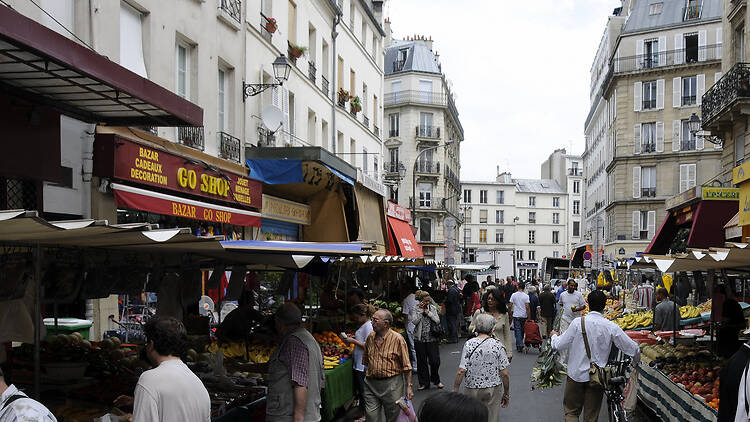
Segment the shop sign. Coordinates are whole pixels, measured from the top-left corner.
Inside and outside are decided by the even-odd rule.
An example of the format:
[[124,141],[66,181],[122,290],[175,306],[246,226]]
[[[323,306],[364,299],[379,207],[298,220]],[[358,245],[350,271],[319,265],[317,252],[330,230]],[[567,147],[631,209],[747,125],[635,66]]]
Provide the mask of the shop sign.
[[742,164],[738,166],[733,169],[733,184],[737,185],[749,179],[750,179],[750,161],[747,161]]
[[262,204],[260,182],[231,173],[218,170],[212,170],[190,158],[183,157],[118,138],[116,142],[113,178],[124,180],[223,201],[228,203],[247,207],[260,208]]
[[538,267],[538,263],[518,263],[518,268],[536,268]]
[[740,192],[739,205],[739,221],[738,225],[743,226],[750,225],[750,182],[740,184],[739,190]]
[[384,185],[372,177],[363,172],[361,169],[357,168],[357,182],[374,192],[384,197],[386,196],[386,189]]
[[626,252],[624,248],[620,247],[622,248],[619,248],[618,253],[620,255],[625,255]]
[[675,222],[678,226],[692,221],[694,214],[695,208],[695,204],[693,204],[682,208],[678,210],[673,211],[672,214],[675,219]]
[[411,221],[411,214],[410,210],[388,200],[387,205],[387,215],[396,219],[410,223]]
[[702,187],[702,199],[707,200],[720,200],[735,201],[739,200],[739,188],[728,188],[706,187]]
[[262,198],[262,217],[267,218],[294,223],[305,225],[311,224],[311,207],[307,205],[268,195],[263,193]]
[[672,209],[677,207],[696,198],[697,196],[697,187],[694,187],[681,193],[666,200],[666,209]]

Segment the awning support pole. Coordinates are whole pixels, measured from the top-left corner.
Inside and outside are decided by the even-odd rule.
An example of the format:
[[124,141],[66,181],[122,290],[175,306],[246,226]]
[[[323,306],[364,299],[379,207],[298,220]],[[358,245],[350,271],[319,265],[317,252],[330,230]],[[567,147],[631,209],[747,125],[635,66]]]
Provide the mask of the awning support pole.
[[41,271],[42,250],[38,242],[34,251],[34,270],[35,292],[35,300],[34,305],[35,317],[34,344],[34,399],[40,400],[40,348],[42,323],[41,306],[42,294]]

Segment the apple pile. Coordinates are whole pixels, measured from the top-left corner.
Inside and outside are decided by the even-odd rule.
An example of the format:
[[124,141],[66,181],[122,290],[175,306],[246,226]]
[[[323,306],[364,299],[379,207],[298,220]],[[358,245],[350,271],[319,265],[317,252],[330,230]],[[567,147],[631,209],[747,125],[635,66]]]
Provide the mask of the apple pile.
[[[669,376],[671,380],[694,395],[699,396],[706,404],[715,409],[718,409],[719,397],[719,385],[720,381],[719,376],[721,368],[717,366],[711,367],[699,367],[695,364],[689,363],[681,363],[677,365],[677,370]],[[668,366],[664,370],[673,369]]]

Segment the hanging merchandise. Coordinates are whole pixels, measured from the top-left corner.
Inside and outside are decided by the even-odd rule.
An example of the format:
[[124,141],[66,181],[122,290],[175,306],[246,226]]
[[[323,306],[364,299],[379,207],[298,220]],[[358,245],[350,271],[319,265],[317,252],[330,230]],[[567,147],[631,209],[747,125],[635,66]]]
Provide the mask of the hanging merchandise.
[[662,276],[662,280],[664,287],[668,292],[671,291],[671,287],[673,282],[673,277],[669,274],[665,274]]

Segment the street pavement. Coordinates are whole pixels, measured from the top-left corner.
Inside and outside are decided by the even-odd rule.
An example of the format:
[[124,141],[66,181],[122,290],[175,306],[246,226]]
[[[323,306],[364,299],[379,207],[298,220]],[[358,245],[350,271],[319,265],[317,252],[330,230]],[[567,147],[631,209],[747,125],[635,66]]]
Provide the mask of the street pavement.
[[[510,405],[500,411],[500,421],[543,421],[548,422],[564,420],[564,416],[562,404],[564,384],[552,389],[530,391],[530,376],[532,369],[535,365],[539,352],[533,348],[528,354],[520,353],[515,353],[509,369],[510,385]],[[446,390],[452,390],[453,384],[460,359],[460,355],[465,339],[461,339],[458,344],[446,344],[441,346],[441,357],[440,376]],[[429,390],[415,391],[414,405],[417,412],[421,404],[428,396],[440,390],[432,386]],[[629,418],[630,422],[650,422],[658,420],[638,412]],[[599,419],[600,422],[608,422],[605,397]],[[415,389],[418,384],[415,377],[414,381]]]

